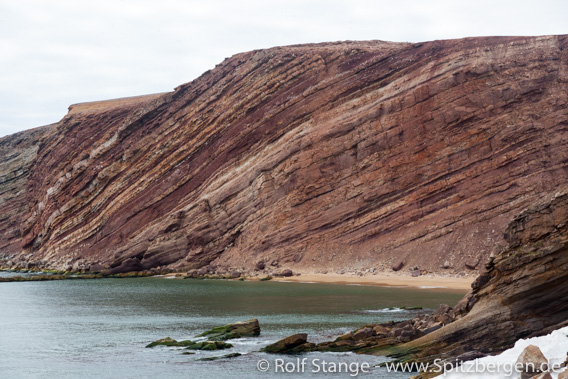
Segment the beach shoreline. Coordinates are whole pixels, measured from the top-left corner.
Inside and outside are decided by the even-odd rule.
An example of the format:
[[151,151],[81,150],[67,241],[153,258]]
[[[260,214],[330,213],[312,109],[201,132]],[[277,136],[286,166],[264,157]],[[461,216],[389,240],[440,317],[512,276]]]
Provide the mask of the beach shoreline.
[[[278,276],[272,277],[271,281],[277,282],[304,283],[320,283],[350,285],[375,286],[385,287],[416,288],[428,290],[440,290],[445,292],[466,293],[471,289],[471,283],[475,280],[475,276],[457,277],[442,276],[430,274],[413,277],[409,275],[402,275],[391,273],[384,273],[380,272],[375,274],[362,276],[358,275],[343,274],[303,273],[285,277]],[[230,279],[228,280],[240,280],[255,281],[265,280],[266,276],[252,276],[244,275],[243,277]],[[171,278],[176,277],[185,277],[185,273],[172,273],[163,276]]]
[[446,290],[456,291],[464,294],[471,289],[471,284],[475,278],[471,277],[458,278],[452,277],[445,277],[430,275],[425,275],[417,277],[399,275],[395,275],[387,273],[378,273],[375,275],[367,275],[363,276],[343,274],[331,274],[307,273],[299,276],[283,277],[277,277],[272,280],[277,281],[284,282],[323,283],[353,285],[368,285],[386,287],[411,287],[424,289],[441,290],[448,291]]

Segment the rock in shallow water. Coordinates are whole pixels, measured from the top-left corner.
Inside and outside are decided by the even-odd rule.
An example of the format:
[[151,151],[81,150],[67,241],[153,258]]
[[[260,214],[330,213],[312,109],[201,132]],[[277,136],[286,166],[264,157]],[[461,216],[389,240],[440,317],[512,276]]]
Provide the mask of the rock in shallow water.
[[168,337],[155,341],[147,345],[146,348],[151,348],[157,346],[165,346],[180,347],[184,347],[189,350],[205,350],[209,351],[227,349],[233,347],[231,344],[220,341],[207,341],[195,342],[190,340],[178,341]]
[[269,353],[278,353],[282,354],[293,353],[298,353],[302,352],[309,351],[315,347],[315,344],[307,342],[307,334],[303,333],[299,333],[287,337],[272,344],[267,346],[260,350]]
[[221,359],[231,358],[241,356],[241,354],[239,353],[231,353],[223,356],[217,357],[207,357],[196,359],[196,361],[213,361]]
[[257,319],[251,319],[251,320],[239,322],[222,326],[216,327],[199,335],[199,337],[206,337],[213,341],[220,341],[230,339],[245,337],[254,337],[260,335],[261,330]]

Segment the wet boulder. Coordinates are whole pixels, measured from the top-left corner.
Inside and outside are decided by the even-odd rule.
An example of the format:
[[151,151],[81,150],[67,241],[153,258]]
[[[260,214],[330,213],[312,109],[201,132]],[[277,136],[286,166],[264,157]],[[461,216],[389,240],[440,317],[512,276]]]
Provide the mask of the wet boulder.
[[169,337],[167,337],[153,342],[147,345],[146,348],[151,348],[157,346],[184,347],[189,350],[205,350],[209,351],[216,350],[231,348],[232,346],[231,344],[219,341],[206,341],[196,342],[189,340],[177,341]]
[[309,351],[315,347],[315,344],[307,342],[307,334],[303,333],[294,334],[267,346],[260,350],[269,353],[279,353],[283,354],[290,353],[297,353],[302,352]]
[[257,319],[251,319],[251,320],[239,322],[222,326],[216,327],[199,335],[199,337],[206,337],[210,340],[215,341],[221,341],[229,339],[239,338],[244,337],[255,337],[259,335],[261,330]]

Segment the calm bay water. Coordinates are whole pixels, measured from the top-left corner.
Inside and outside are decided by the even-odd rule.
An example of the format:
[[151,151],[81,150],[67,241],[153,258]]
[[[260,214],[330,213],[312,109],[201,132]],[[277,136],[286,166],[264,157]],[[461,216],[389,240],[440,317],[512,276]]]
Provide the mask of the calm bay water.
[[[272,366],[268,372],[257,371],[257,361],[266,358],[273,367],[275,358],[294,363],[297,357],[269,355],[257,352],[261,347],[294,333],[305,332],[312,343],[327,340],[366,324],[413,317],[417,311],[390,310],[389,307],[420,306],[431,309],[442,303],[454,305],[463,295],[426,290],[326,284],[198,280],[169,280],[161,278],[137,278],[39,282],[0,283],[0,378],[210,378],[327,377],[331,374],[310,373],[315,367],[306,365],[305,374],[275,373]],[[178,340],[191,339],[210,327],[258,317],[262,330],[261,337],[229,341],[235,346],[231,349],[213,352],[198,352],[194,355],[182,355],[180,349],[159,347],[148,349],[144,346],[154,340],[168,336]],[[336,363],[367,362],[372,365],[382,362],[385,358],[347,353],[311,353],[301,357]],[[388,373],[383,369],[374,369],[368,374],[361,374],[357,377],[390,378],[405,378],[409,375]],[[243,353],[240,357],[211,361],[196,361],[197,358],[219,356],[235,352]],[[346,372],[330,376],[340,378],[351,376]]]

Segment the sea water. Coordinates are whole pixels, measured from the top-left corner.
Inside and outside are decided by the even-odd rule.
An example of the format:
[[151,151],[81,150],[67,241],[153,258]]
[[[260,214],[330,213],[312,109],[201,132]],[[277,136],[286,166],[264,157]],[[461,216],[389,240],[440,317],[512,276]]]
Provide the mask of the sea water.
[[[315,343],[327,340],[366,324],[406,319],[435,308],[442,303],[453,305],[464,295],[441,290],[355,286],[332,284],[296,283],[148,278],[0,283],[0,378],[267,378],[344,377],[407,378],[409,373],[394,374],[373,366],[384,361],[383,357],[345,353],[311,353],[297,356],[271,355],[258,351],[264,346],[294,333],[308,333],[308,340]],[[227,350],[208,352],[198,351],[193,355],[183,355],[179,348],[162,347],[144,348],[148,343],[167,336],[177,340],[194,339],[197,334],[213,327],[252,318],[259,320],[262,331],[259,337],[230,340],[234,347]],[[242,356],[214,361],[198,361],[199,358],[218,356],[237,352]],[[405,311],[402,307],[423,307],[424,310]]]

